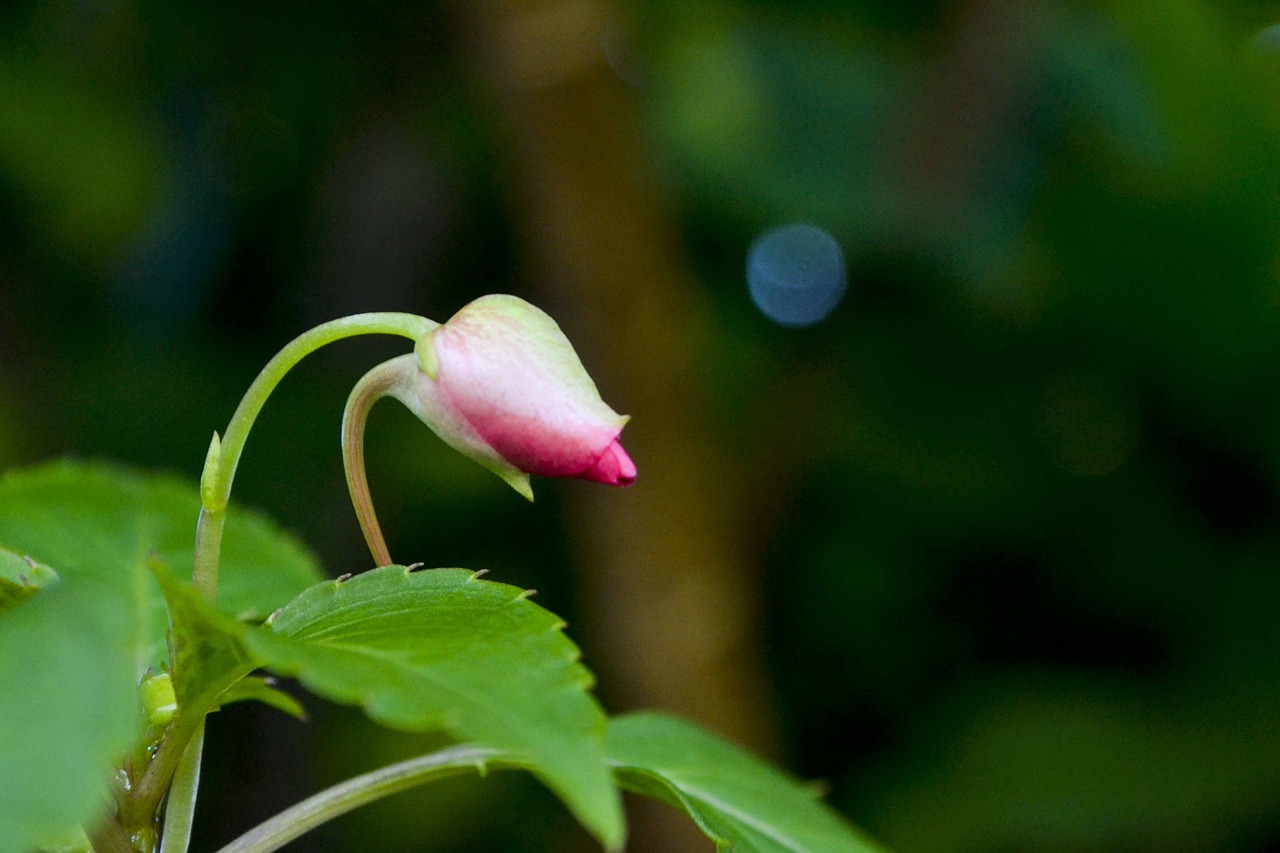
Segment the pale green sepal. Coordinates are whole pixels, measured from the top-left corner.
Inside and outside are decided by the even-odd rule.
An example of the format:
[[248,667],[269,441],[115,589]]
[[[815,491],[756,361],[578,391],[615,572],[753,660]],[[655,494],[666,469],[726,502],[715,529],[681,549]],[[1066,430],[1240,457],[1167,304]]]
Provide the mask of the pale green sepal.
[[418,339],[415,345],[415,353],[419,368],[433,381],[437,379],[439,367],[434,345],[435,328],[431,332]]
[[499,457],[479,451],[459,450],[461,452],[498,476],[518,493],[530,502],[534,502],[530,476],[514,466],[507,463]]
[[495,466],[491,468],[511,487],[530,502],[534,502],[534,496],[529,475],[514,468],[499,468]]
[[449,446],[496,474],[528,500],[533,501],[532,491],[528,475],[504,459],[479,436],[468,422],[440,399],[439,387],[422,366],[418,356],[406,355],[392,360],[375,369],[385,369],[398,380],[388,383],[387,393],[401,402]]

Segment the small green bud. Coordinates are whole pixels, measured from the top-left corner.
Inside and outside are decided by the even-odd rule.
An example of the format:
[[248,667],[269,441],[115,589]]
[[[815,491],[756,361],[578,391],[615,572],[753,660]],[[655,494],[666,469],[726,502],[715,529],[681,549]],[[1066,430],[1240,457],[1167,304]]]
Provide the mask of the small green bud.
[[201,476],[200,489],[203,508],[214,511],[224,508],[226,502],[218,498],[217,483],[221,461],[221,442],[219,434],[215,431],[207,452],[205,464]]
[[420,370],[433,380],[437,380],[439,368],[433,340],[433,334],[437,330],[433,330],[418,340],[415,345],[415,352]]
[[167,672],[144,678],[140,686],[143,705],[151,726],[166,726],[173,718],[177,709],[176,696],[171,677]]

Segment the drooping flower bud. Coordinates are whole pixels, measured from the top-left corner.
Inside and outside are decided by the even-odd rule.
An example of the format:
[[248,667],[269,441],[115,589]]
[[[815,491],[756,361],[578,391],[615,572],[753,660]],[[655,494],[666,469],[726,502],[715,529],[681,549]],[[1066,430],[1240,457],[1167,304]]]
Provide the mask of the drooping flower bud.
[[475,300],[418,342],[416,352],[419,369],[414,382],[390,390],[450,445],[499,474],[520,493],[531,498],[528,475],[578,478],[619,486],[631,485],[637,469],[617,439],[628,419],[605,404],[570,343],[552,318],[526,301],[510,295],[491,295]]
[[532,501],[529,475],[572,477],[619,486],[631,485],[637,469],[617,438],[628,420],[605,404],[572,347],[555,322],[540,310],[515,296],[491,295],[473,301],[442,326],[436,326],[418,338],[414,352],[376,366],[359,381],[348,399],[343,421],[344,464],[352,501],[369,547],[378,566],[392,561],[374,511],[364,466],[363,439],[369,410],[377,400],[388,395],[400,400],[449,445],[498,474],[521,494]]

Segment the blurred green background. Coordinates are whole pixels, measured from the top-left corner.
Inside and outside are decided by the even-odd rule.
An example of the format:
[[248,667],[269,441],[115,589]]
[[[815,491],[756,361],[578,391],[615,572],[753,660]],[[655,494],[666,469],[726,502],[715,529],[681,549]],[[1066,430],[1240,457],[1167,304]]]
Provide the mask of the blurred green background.
[[[530,506],[390,404],[375,410],[368,443],[371,484],[398,559],[489,569],[496,580],[539,588],[541,604],[568,617],[610,711],[657,706],[680,712],[827,786],[832,804],[892,847],[904,851],[1274,851],[1280,848],[1280,39],[1280,2],[997,0],[723,0],[605,4],[592,0],[475,0],[184,4],[149,0],[10,0],[0,6],[0,467],[61,455],[106,456],[197,476],[211,432],[222,427],[257,369],[295,333],[347,312],[405,309],[441,320],[483,292],[516,292],[557,316],[611,405],[634,416],[623,437],[641,472],[629,491],[542,481]],[[249,444],[235,492],[304,536],[333,575],[370,565],[345,494],[337,443],[342,405],[353,381],[404,343],[371,339],[341,343],[303,363],[272,399]],[[431,746],[430,739],[378,731],[353,712],[309,700],[311,724],[236,705],[212,721],[195,849],[207,851],[323,785]],[[296,842],[296,851],[580,851],[591,847],[552,798],[526,778],[503,776],[437,785],[366,809]],[[749,246],[765,230],[800,220],[826,229],[845,252],[849,292],[825,323],[782,329],[753,307],[743,273]],[[709,851],[666,813],[636,806],[633,851]]]

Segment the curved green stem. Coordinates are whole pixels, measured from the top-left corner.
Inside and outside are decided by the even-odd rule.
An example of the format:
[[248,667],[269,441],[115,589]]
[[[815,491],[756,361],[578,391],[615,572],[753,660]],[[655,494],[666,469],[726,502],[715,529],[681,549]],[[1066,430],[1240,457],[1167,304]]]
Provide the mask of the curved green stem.
[[510,754],[493,749],[467,746],[458,746],[395,764],[348,780],[317,794],[278,814],[221,849],[218,853],[270,853],[318,826],[367,803],[430,781],[457,775],[473,769],[483,774],[491,769],[528,769],[529,765]]
[[386,334],[399,335],[416,341],[437,327],[436,323],[420,316],[401,313],[383,312],[354,315],[329,322],[314,328],[291,341],[263,368],[242,399],[220,441],[216,437],[207,461],[205,476],[202,480],[202,508],[197,528],[193,584],[209,600],[216,596],[220,549],[226,509],[239,460],[252,425],[270,394],[289,370],[310,353],[329,343],[345,338],[365,334]]
[[[201,478],[201,510],[196,530],[193,569],[193,585],[207,601],[216,598],[222,536],[232,484],[249,433],[267,398],[291,368],[316,349],[341,339],[366,334],[392,334],[418,341],[439,325],[430,320],[413,314],[389,312],[358,314],[322,324],[295,338],[268,362],[245,393],[222,436],[214,433]],[[166,734],[137,788],[118,805],[134,821],[149,821],[155,815],[166,790],[173,785],[163,850],[184,851],[189,837],[203,741],[203,721],[207,708],[179,709],[179,717]]]
[[219,482],[219,495],[224,506],[230,492],[233,478],[243,447],[253,423],[269,395],[286,373],[306,356],[323,346],[344,338],[366,334],[386,334],[399,335],[416,341],[437,327],[436,323],[423,317],[404,313],[381,312],[353,315],[322,324],[297,337],[283,348],[262,370],[246,393],[233,415],[221,442]]
[[412,380],[418,369],[414,357],[410,355],[396,358],[377,366],[359,380],[349,397],[344,410],[342,425],[342,444],[344,468],[350,495],[365,539],[376,565],[382,567],[393,563],[377,518],[369,489],[364,458],[364,433],[370,409],[376,402]]

